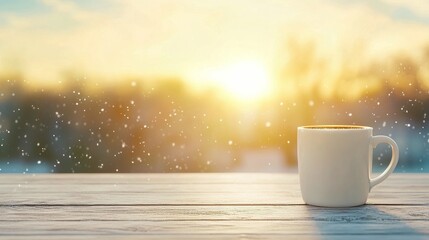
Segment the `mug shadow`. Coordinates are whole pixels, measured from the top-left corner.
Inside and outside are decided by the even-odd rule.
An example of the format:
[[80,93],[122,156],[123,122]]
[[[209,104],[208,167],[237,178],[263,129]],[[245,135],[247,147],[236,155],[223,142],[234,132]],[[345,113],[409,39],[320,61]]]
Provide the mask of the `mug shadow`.
[[320,239],[344,239],[352,237],[354,239],[371,239],[375,238],[388,239],[427,239],[427,235],[410,226],[404,221],[413,221],[416,219],[404,219],[397,215],[387,212],[391,210],[397,214],[397,209],[395,212],[395,206],[386,205],[383,207],[376,205],[366,205],[348,208],[328,208],[305,205],[306,210],[314,225],[319,234]]

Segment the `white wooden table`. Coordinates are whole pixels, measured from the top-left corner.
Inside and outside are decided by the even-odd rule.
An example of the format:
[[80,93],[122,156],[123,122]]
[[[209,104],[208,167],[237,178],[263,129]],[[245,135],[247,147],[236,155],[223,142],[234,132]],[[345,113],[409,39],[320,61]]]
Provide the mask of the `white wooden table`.
[[252,174],[218,173],[214,174],[74,174],[18,175],[0,174],[0,238],[15,239],[169,239],[238,239],[282,239],[286,238],[297,239],[429,239],[429,174],[394,174],[370,193],[368,204],[360,207],[336,209],[323,208],[304,205],[301,199],[297,174]]

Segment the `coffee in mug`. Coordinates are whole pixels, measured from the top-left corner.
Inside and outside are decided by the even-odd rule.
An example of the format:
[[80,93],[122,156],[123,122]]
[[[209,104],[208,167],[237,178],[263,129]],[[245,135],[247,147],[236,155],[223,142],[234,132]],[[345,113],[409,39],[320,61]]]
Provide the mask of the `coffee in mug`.
[[[368,195],[371,189],[386,179],[393,171],[397,164],[399,154],[398,147],[394,140],[386,136],[373,136],[373,131],[372,127],[349,125],[314,125],[308,126],[298,127],[298,167],[301,191],[304,202],[311,205],[330,207],[348,207],[361,205],[366,203]],[[372,169],[373,153],[373,149],[380,143],[386,143],[391,145],[392,149],[392,157],[390,163],[385,171],[375,178],[370,178]]]

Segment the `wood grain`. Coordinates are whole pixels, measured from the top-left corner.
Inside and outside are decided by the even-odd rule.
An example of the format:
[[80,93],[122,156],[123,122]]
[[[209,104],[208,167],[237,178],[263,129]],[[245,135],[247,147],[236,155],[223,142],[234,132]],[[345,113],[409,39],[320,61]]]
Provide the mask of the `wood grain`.
[[368,204],[360,207],[336,209],[315,207],[304,205],[301,199],[298,174],[227,174],[92,174],[0,175],[0,238],[15,239],[79,239],[83,238],[124,239],[211,239],[215,238],[230,239],[242,238],[247,239],[326,239],[364,239],[381,237],[392,239],[429,239],[429,174],[395,174],[370,193]]

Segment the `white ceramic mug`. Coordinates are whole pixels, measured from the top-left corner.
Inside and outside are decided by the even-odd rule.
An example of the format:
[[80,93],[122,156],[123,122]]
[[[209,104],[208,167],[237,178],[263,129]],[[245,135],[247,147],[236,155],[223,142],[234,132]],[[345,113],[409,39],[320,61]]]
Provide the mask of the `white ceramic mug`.
[[[311,126],[298,127],[298,165],[301,191],[304,202],[311,205],[330,207],[348,207],[361,205],[366,203],[369,192],[372,188],[386,179],[393,171],[397,164],[399,154],[398,147],[394,140],[386,136],[372,136],[372,128],[364,126],[344,125],[315,125]],[[373,149],[380,143],[386,143],[391,145],[392,149],[392,157],[390,163],[385,171],[377,177],[373,179],[369,178],[372,170],[372,161]]]

